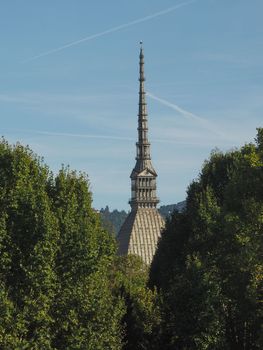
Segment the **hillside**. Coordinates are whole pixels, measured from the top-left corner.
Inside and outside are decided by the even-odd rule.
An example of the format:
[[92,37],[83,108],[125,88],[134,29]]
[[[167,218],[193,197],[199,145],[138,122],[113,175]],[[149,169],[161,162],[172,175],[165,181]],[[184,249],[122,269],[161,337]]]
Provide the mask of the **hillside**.
[[181,201],[176,204],[164,205],[159,208],[159,211],[162,216],[166,218],[167,217],[171,215],[174,211],[182,212],[185,207],[185,201]]
[[104,207],[106,208],[101,208],[100,213],[102,221],[103,226],[110,232],[116,235],[117,235],[121,226],[126,218],[128,214],[127,212],[123,210],[119,211],[115,209],[111,212],[108,206]]

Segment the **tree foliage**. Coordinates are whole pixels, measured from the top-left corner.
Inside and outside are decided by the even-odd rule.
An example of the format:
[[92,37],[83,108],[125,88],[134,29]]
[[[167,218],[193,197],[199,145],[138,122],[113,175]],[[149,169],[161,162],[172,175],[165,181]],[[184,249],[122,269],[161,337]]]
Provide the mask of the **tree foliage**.
[[125,308],[125,312],[122,319],[123,337],[123,349],[126,350],[160,349],[157,336],[157,332],[160,322],[160,315],[158,299],[156,291],[152,291],[148,286],[148,271],[149,267],[144,264],[140,257],[133,255],[129,255],[127,256],[117,257],[114,263],[112,271],[112,276],[111,280],[114,281],[113,288],[115,295],[122,299]]
[[[263,187],[263,129],[259,129],[254,143],[224,154],[216,150],[204,165],[199,178],[190,185],[184,210],[168,216],[165,229],[149,273],[148,267],[136,256],[116,257],[116,241],[100,222],[100,216],[92,208],[92,197],[87,176],[63,166],[56,177],[30,149],[20,145],[10,146],[4,139],[0,144],[0,348],[4,350],[14,349],[76,350],[113,350],[220,349],[250,350],[263,348],[262,324],[262,277]],[[110,213],[106,206],[106,215]]]
[[63,168],[57,176],[53,176],[47,167],[27,148],[17,145],[13,147],[3,140],[0,144],[0,307],[1,314],[0,323],[0,349],[120,349],[122,341],[120,321],[123,315],[123,304],[113,295],[108,270],[115,256],[115,241],[101,226],[98,216],[91,206],[91,196],[86,176]]
[[239,150],[235,150],[225,154],[218,152],[212,153],[210,160],[205,163],[199,178],[189,186],[185,212],[176,213],[169,219],[151,268],[151,284],[157,286],[163,301],[162,306],[162,325],[160,333],[164,349],[259,349],[263,346],[260,326],[262,321],[262,302],[260,292],[262,288],[262,254],[263,212],[263,164],[262,150],[263,146],[262,129],[259,129],[255,144],[246,145]]

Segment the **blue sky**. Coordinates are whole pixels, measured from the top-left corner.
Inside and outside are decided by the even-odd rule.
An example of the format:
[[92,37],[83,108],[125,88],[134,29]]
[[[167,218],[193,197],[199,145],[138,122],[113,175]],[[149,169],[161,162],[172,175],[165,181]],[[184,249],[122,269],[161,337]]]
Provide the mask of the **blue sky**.
[[110,208],[127,209],[130,195],[130,173],[135,163],[135,145],[137,134],[138,84],[138,66],[139,40],[144,41],[146,82],[151,147],[153,163],[158,173],[158,193],[162,204],[177,203],[185,198],[187,187],[200,171],[202,164],[214,148],[228,150],[254,140],[256,128],[263,125],[263,44],[263,0],[198,0],[194,1],[174,0],[95,0],[69,0],[21,1],[10,0],[1,2],[0,21],[0,40],[1,44],[0,67],[0,110],[1,134],[11,143],[18,141],[29,146],[44,159],[55,173],[63,164],[69,164],[71,168],[87,172],[90,179],[95,208],[100,208],[108,204]]

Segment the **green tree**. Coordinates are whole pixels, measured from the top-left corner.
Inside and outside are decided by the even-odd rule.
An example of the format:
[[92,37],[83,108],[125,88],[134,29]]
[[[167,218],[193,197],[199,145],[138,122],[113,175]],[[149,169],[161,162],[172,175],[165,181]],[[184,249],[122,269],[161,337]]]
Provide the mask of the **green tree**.
[[74,349],[112,349],[117,350],[122,348],[122,330],[121,321],[124,311],[123,301],[113,294],[109,277],[109,269],[115,256],[116,247],[113,237],[102,228],[98,216],[91,206],[92,200],[87,177],[63,168],[55,178],[40,159],[28,149],[19,145],[11,146],[3,139],[0,145],[0,315],[0,348],[4,350],[15,349],[55,349],[59,350]]
[[205,163],[199,178],[189,186],[185,212],[175,213],[167,224],[151,268],[151,284],[157,286],[163,299],[162,310],[163,320],[161,330],[163,349],[261,349],[262,341],[260,326],[262,318],[262,306],[259,292],[262,288],[262,269],[263,197],[262,129],[258,129],[257,144],[246,145],[239,150],[232,151],[225,154],[218,152],[212,153],[210,160]]
[[121,330],[119,321],[122,315],[122,303],[112,297],[110,286],[110,281],[108,277],[108,270],[114,256],[116,247],[112,236],[101,228],[98,214],[91,208],[91,194],[87,185],[88,181],[85,175],[72,172],[67,168],[63,168],[55,179],[54,186],[50,186],[49,190],[53,205],[53,209],[58,219],[60,235],[59,240],[59,249],[56,260],[56,270],[58,281],[56,300],[53,314],[55,322],[54,327],[55,338],[54,347],[60,349],[119,349],[121,345]]
[[3,140],[0,144],[0,211],[1,233],[0,243],[1,255],[0,273],[2,305],[2,311],[7,323],[1,322],[1,335],[0,342],[5,349],[11,348],[36,349],[40,348],[51,349],[51,336],[50,329],[52,322],[50,315],[55,289],[56,279],[54,269],[56,249],[57,227],[55,218],[49,207],[49,199],[46,192],[46,185],[49,174],[48,170],[30,150],[19,145],[12,147]]
[[157,293],[148,288],[148,267],[143,262],[140,257],[133,255],[117,257],[113,265],[112,273],[113,289],[115,296],[123,301],[125,308],[125,312],[122,319],[122,325],[124,334],[123,345],[123,350],[144,349],[161,349],[157,336],[157,331],[160,321],[160,315],[158,303]]

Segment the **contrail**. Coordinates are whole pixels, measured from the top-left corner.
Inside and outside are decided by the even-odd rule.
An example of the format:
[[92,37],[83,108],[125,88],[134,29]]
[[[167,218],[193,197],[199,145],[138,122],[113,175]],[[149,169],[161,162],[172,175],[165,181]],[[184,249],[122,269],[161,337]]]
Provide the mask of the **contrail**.
[[196,121],[198,123],[208,130],[209,130],[221,137],[225,137],[224,136],[221,132],[216,129],[214,125],[207,120],[192,113],[184,109],[183,109],[177,105],[168,101],[158,97],[149,92],[147,92],[147,96],[148,96],[152,99],[157,101],[166,106],[178,112],[183,116],[188,119]]
[[112,135],[88,134],[83,134],[67,133],[57,132],[43,131],[27,129],[28,130],[19,130],[22,131],[37,134],[41,135],[52,136],[71,137],[82,138],[101,139],[117,140],[126,141],[133,141],[133,139],[132,138],[117,136]]
[[[13,129],[14,131],[18,131],[20,132],[36,134],[37,135],[50,136],[70,138],[74,138],[95,139],[102,139],[116,141],[125,141],[134,142],[134,138],[111,135],[91,134],[66,133],[62,132],[55,132],[42,130],[26,129]],[[153,138],[152,141],[154,142],[161,143],[176,144],[180,144],[184,145],[185,144],[200,145],[200,142],[188,141],[182,141],[174,139],[169,139]],[[208,146],[211,143],[207,143]]]
[[187,118],[193,120],[197,121],[201,123],[207,123],[208,121],[190,112],[183,109],[177,105],[168,101],[158,97],[149,92],[147,92],[147,96],[148,96],[152,99],[157,101],[164,105],[169,107],[175,110]]
[[46,51],[39,54],[23,61],[22,63],[30,62],[39,58],[45,56],[61,51],[70,47],[75,46],[83,42],[89,41],[103,36],[123,29],[155,18],[166,14],[176,10],[180,8],[191,4],[197,1],[198,0],[190,0],[165,9],[160,11],[132,21],[127,23],[123,24],[117,26],[98,33],[91,35],[64,45],[57,48]]

